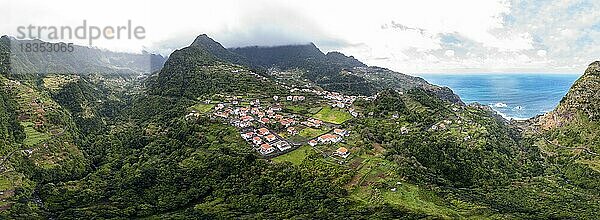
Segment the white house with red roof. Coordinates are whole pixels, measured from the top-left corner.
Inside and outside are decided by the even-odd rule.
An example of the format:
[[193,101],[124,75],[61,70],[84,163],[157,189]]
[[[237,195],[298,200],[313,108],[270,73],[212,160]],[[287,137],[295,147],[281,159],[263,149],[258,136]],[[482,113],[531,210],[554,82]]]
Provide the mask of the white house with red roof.
[[349,155],[350,154],[347,148],[343,147],[339,147],[341,148],[338,148],[334,154],[335,155],[339,156],[343,158],[347,158]]
[[281,125],[285,126],[286,128],[296,123],[295,122],[293,119],[289,118],[286,119],[282,119],[279,121]]
[[322,143],[336,143],[340,141],[341,141],[341,137],[337,135],[333,134],[326,134],[321,136],[317,139]]
[[257,132],[260,136],[264,136],[269,134],[270,133],[268,129],[266,128],[259,128]]
[[242,137],[247,140],[251,138],[252,138],[252,137],[254,134],[254,132],[248,132],[240,135],[242,136]]
[[280,141],[275,144],[275,145],[280,151],[284,151],[289,149],[292,147],[285,141]]
[[291,135],[295,135],[299,133],[294,127],[289,127],[288,129],[287,127],[287,132]]
[[334,133],[341,136],[346,136],[348,135],[348,131],[343,129],[334,129]]
[[275,135],[271,134],[270,134],[265,137],[268,142],[271,142],[276,140],[277,139]]
[[262,118],[261,121],[261,123],[266,124],[270,122],[270,119],[268,118]]
[[255,145],[260,145],[262,143],[262,139],[259,137],[254,137],[252,140]]
[[266,143],[264,144],[262,144],[260,148],[260,152],[264,155],[269,154],[275,151],[275,148],[274,148],[270,145]]

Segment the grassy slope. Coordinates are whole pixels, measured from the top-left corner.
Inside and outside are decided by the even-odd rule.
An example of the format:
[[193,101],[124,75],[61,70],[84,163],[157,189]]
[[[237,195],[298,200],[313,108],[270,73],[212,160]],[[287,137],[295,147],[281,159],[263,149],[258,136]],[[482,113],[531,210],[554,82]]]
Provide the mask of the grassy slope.
[[310,146],[306,145],[305,145],[291,152],[272,159],[273,161],[278,162],[286,162],[284,161],[290,162],[295,165],[300,165],[307,157],[313,150]]
[[331,108],[330,106],[327,106],[322,108],[319,112],[312,116],[315,118],[323,121],[332,123],[336,124],[340,124],[352,118],[352,116],[347,112],[346,111],[335,108]]

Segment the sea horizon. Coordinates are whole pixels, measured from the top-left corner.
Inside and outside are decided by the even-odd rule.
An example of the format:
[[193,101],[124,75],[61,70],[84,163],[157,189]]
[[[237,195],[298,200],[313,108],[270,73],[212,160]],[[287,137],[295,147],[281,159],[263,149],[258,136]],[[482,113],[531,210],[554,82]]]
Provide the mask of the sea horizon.
[[485,105],[489,106],[506,119],[525,120],[548,112],[553,110],[568,91],[574,82],[579,78],[581,74],[569,73],[463,73],[465,74],[458,73],[436,74],[427,73],[418,75],[433,84],[449,87],[467,104],[476,102]]

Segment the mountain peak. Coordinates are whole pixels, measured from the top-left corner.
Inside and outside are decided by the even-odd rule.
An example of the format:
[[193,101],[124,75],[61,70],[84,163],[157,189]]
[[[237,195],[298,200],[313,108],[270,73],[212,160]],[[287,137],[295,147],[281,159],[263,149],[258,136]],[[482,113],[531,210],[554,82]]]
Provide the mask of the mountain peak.
[[593,74],[597,75],[600,74],[600,61],[596,61],[590,64],[589,64],[588,68],[585,73],[588,74]]
[[334,51],[326,53],[326,56],[330,61],[342,66],[345,68],[362,67],[367,67],[367,65],[366,65],[352,56],[347,56],[344,54],[340,52]]
[[209,37],[207,34],[198,35],[190,46],[191,47],[199,48],[204,51],[209,53],[218,59],[236,64],[243,65],[248,65],[247,59],[239,55],[233,53],[224,47],[218,42]]
[[222,47],[222,45],[211,38],[206,34],[202,34],[197,36],[191,45],[192,46],[202,46],[213,45],[217,45]]
[[542,127],[546,129],[554,127],[560,127],[574,121],[579,119],[581,117],[586,117],[585,121],[600,121],[600,97],[597,95],[600,94],[600,61],[595,61],[589,65],[585,72],[573,85],[560,102],[557,108],[553,111],[541,117]]

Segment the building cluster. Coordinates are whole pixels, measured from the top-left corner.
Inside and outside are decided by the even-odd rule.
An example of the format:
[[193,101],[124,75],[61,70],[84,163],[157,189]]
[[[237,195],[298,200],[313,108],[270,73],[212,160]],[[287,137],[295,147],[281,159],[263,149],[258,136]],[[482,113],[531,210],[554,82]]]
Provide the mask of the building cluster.
[[268,155],[276,151],[276,147],[279,151],[283,152],[290,149],[291,145],[288,142],[266,128],[262,127],[257,129],[248,130],[244,133],[241,134],[242,138],[243,138],[250,143],[255,146],[258,151],[259,152],[264,155]]
[[333,107],[342,108],[346,108],[347,106],[351,106],[353,103],[357,98],[357,96],[350,96],[334,92],[324,91],[322,97],[330,101],[327,103]]
[[316,128],[318,129],[319,128],[323,125],[323,121],[317,119],[311,118],[309,118],[305,121],[301,122],[301,124],[307,126],[307,127]]
[[[287,136],[292,137],[300,134],[300,130],[304,128],[322,129],[332,126],[318,119],[283,112],[280,101],[299,102],[305,101],[306,97],[302,95],[292,95],[280,97],[276,95],[272,97],[276,104],[268,104],[262,103],[260,99],[243,100],[239,100],[235,97],[227,98],[225,102],[215,104],[212,115],[217,118],[223,119],[229,124],[236,127],[240,130],[241,137],[257,150],[261,154],[267,156],[276,155],[290,150],[295,146],[301,146],[303,142],[293,142],[279,135]],[[307,93],[312,93],[325,99],[329,105],[341,108],[346,108],[355,117],[359,114],[350,106],[358,98],[355,96],[349,96],[338,93],[326,91],[319,91],[312,89],[300,89],[294,88],[289,91],[293,93],[300,91]],[[348,136],[349,132],[345,130],[336,128],[329,132],[313,139],[309,140],[308,145],[313,146],[331,144],[342,142],[344,137]],[[338,156],[345,158],[349,155],[349,151],[342,147],[333,153],[334,156]],[[194,110],[185,117],[189,119],[198,118],[201,114]],[[212,100],[204,100],[204,104],[211,104]],[[244,106],[240,103],[246,103]]]
[[305,96],[287,96],[286,99],[288,101],[297,102],[301,102],[305,100],[306,99]]
[[320,143],[322,144],[337,143],[342,141],[344,137],[349,135],[349,131],[342,129],[336,129],[338,128],[334,129],[332,133],[330,133],[324,134],[315,139],[309,141],[308,144],[312,146],[316,146]]
[[232,102],[230,104],[220,103],[215,106],[214,116],[228,120],[229,124],[239,128],[241,131],[241,136],[252,145],[256,147],[257,151],[264,155],[268,155],[278,151],[282,152],[291,149],[291,144],[286,140],[281,137],[275,132],[267,128],[269,125],[278,123],[287,129],[294,130],[292,126],[297,123],[293,116],[292,117],[280,113],[281,107],[278,103],[265,108],[261,106],[261,103],[259,99],[249,101],[250,106],[246,107],[238,106]]

